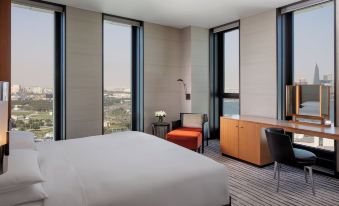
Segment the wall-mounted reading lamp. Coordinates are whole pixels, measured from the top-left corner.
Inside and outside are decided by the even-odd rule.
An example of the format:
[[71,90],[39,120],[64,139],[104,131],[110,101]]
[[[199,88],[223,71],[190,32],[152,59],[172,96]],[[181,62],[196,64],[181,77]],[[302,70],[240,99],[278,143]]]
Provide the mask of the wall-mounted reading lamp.
[[9,148],[8,129],[8,116],[9,106],[8,102],[9,98],[9,83],[0,81],[0,175],[6,172],[7,171],[8,163]]
[[187,90],[186,83],[185,84],[184,80],[180,79],[176,80],[179,82],[183,82],[182,83],[184,87],[185,96],[186,100],[190,100],[190,95]]

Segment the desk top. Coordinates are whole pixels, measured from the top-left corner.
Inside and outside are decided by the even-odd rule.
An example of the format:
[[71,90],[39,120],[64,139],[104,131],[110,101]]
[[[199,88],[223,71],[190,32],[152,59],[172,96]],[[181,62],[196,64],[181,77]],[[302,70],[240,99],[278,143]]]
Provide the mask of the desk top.
[[314,136],[332,139],[339,140],[339,127],[335,127],[333,126],[329,127],[313,125],[306,125],[288,121],[284,120],[279,120],[271,118],[260,117],[256,116],[236,115],[232,116],[223,116],[220,118],[229,119],[257,123],[264,125],[264,127],[277,127],[282,128],[289,132],[298,133]]

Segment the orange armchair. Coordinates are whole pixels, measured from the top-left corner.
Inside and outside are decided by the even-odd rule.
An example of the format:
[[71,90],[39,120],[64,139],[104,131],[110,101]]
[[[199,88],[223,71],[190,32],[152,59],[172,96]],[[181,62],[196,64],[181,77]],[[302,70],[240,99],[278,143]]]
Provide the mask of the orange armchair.
[[204,141],[207,140],[207,146],[208,144],[208,121],[207,114],[187,113],[180,113],[180,120],[174,121],[172,123],[172,131],[166,134],[166,139],[169,141],[182,146],[189,149],[200,152],[200,148],[203,154],[204,152]]

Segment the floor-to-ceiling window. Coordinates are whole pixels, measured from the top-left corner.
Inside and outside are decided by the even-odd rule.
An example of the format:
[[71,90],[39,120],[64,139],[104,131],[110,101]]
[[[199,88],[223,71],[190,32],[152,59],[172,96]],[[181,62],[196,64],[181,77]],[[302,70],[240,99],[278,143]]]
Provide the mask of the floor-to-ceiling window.
[[[29,131],[34,133],[37,141],[61,139],[60,133],[59,115],[60,112],[59,97],[56,101],[56,96],[60,96],[59,82],[61,74],[56,74],[56,72],[61,72],[61,55],[56,53],[61,51],[60,40],[61,35],[56,32],[61,32],[60,27],[60,11],[58,11],[36,7],[16,4],[12,3],[12,52],[11,56],[12,60],[11,73],[12,84],[11,89],[11,118],[13,130]],[[58,137],[54,137],[57,133]]]
[[130,25],[118,23],[106,20],[104,22],[104,133],[110,133],[118,131],[131,130],[131,116],[132,112],[131,91],[132,84],[131,83],[132,57],[131,48],[131,39],[132,30]]
[[[334,94],[335,90],[334,85],[334,23],[334,2],[329,2],[300,10],[294,11],[293,16],[293,84],[311,84],[316,85],[320,84],[330,86],[330,119],[333,124],[335,118],[334,107]],[[300,134],[294,134],[294,143],[317,148],[334,151],[334,140],[321,138]],[[312,113],[316,113],[316,111],[309,111]]]
[[210,130],[210,136],[214,138],[219,138],[220,131],[220,126],[219,122],[220,116],[227,115],[240,115],[240,68],[239,64],[240,56],[240,22],[238,21],[229,23],[210,29],[210,69],[209,73],[210,83],[210,110],[209,114]]
[[142,69],[141,55],[141,27],[140,22],[106,15],[105,14],[103,22],[103,50],[104,54],[103,73],[103,100],[104,104],[103,111],[103,124],[104,134],[120,131],[131,130],[142,130],[141,126],[143,117],[139,109],[142,107],[141,97],[143,92],[141,87],[142,77],[141,73]]
[[[298,101],[298,114],[294,114],[293,118],[306,123],[313,122],[321,123],[318,118],[312,119],[306,117],[310,114],[316,114],[320,117],[319,112],[324,108],[318,106],[322,104],[322,100],[316,100],[317,90],[320,84],[329,88],[329,108],[328,106],[329,115],[325,118],[327,123],[331,123],[335,125],[336,120],[335,116],[335,103],[336,99],[335,90],[335,84],[336,80],[335,73],[335,14],[334,1],[305,1],[299,4],[295,4],[282,8],[278,17],[278,102],[278,117],[282,119],[291,119],[286,113],[285,85],[299,85],[299,88],[307,87],[302,85],[310,85],[306,88],[316,88],[311,91],[300,89]],[[300,134],[291,134],[294,146],[312,151],[318,156],[317,164],[324,167],[335,168],[335,140]],[[314,95],[311,99],[309,94]]]
[[239,28],[230,31],[226,31],[224,34],[224,77],[223,81],[224,85],[223,112],[223,115],[232,115],[239,114],[239,56]]

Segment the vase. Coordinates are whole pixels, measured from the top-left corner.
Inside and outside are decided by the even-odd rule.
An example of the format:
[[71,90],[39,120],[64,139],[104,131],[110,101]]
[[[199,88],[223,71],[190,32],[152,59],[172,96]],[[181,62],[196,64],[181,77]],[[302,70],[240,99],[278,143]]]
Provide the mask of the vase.
[[161,123],[163,122],[163,117],[161,116],[158,117],[158,122]]

